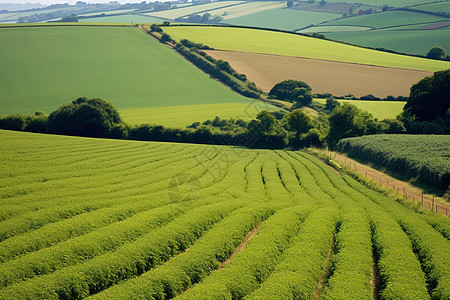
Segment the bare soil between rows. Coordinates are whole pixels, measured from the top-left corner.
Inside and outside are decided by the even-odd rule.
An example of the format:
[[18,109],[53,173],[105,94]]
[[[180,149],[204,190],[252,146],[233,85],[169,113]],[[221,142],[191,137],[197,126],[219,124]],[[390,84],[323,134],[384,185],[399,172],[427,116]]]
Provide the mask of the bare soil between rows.
[[237,72],[245,74],[249,80],[255,83],[257,87],[268,93],[276,83],[289,79],[300,80],[309,84],[312,88],[314,93],[331,93],[337,96],[343,96],[349,94],[359,97],[371,94],[378,97],[395,96],[408,96],[411,86],[425,77],[432,76],[431,72],[357,64],[304,58],[282,56],[267,54],[214,50],[209,50],[205,53],[217,59],[227,60]]

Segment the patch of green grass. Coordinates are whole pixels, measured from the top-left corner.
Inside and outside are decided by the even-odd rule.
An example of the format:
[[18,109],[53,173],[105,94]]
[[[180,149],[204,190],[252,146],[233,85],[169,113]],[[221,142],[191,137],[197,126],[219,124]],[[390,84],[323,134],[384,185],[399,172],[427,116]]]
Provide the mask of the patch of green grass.
[[394,54],[347,45],[330,41],[312,38],[293,34],[276,32],[264,30],[237,28],[198,26],[171,26],[163,29],[175,39],[178,40],[185,38],[196,42],[200,42],[216,49],[272,54],[288,56],[312,58],[354,63],[372,65],[429,71],[433,71],[442,70],[450,68],[450,62],[439,61]]
[[109,16],[92,18],[80,19],[79,22],[90,22],[88,23],[97,22],[120,23],[122,22],[125,23],[161,23],[165,20],[159,18],[148,16],[132,14],[125,14],[127,15]]
[[51,112],[61,105],[81,96],[105,98],[119,109],[146,107],[245,102],[250,101],[209,77],[166,46],[159,43],[136,27],[116,27],[52,26],[50,27],[8,28],[0,29],[0,64],[2,68],[0,75],[0,114],[19,113],[32,113],[36,111]]
[[[393,7],[401,7],[415,5],[434,2],[437,0],[345,0],[346,3],[357,3],[355,4],[363,3],[361,4],[380,6],[387,5]],[[329,0],[326,2],[336,2],[340,3],[344,1],[340,0]]]
[[202,13],[207,11],[216,9],[229,6],[237,5],[243,3],[242,1],[221,1],[217,2],[210,3],[197,5],[192,5],[179,8],[163,11],[147,13],[147,15],[163,18],[169,19],[173,19],[184,16],[192,14]]
[[[376,118],[380,120],[388,118],[394,118],[401,113],[404,106],[406,102],[390,101],[376,101],[354,100],[346,100],[336,99],[341,103],[349,103],[354,105],[358,107],[359,109],[364,110],[372,114]],[[317,102],[325,104],[326,100],[324,99],[315,99]]]
[[256,27],[274,28],[284,30],[293,30],[302,28],[314,24],[338,18],[342,15],[332,13],[312,12],[308,11],[292,10],[278,8],[276,9],[268,10],[252,14],[246,16],[229,19],[224,21],[224,22],[235,25],[255,26]]
[[[432,47],[437,46],[443,47],[448,53],[450,50],[450,39],[448,39],[450,32],[450,27],[430,30],[382,30],[359,32],[339,32],[325,34],[331,39],[349,42],[355,44],[373,47],[382,47],[404,53],[409,53],[419,55],[425,55]],[[444,62],[441,66],[445,69],[449,69],[450,65],[448,62]],[[430,65],[435,63],[429,61]]]
[[230,19],[241,17],[273,9],[286,7],[286,3],[278,1],[252,1],[250,2],[244,2],[241,4],[209,11],[213,15],[222,16],[225,22]]
[[137,9],[120,9],[118,10],[111,10],[99,12],[96,12],[84,14],[80,14],[79,16],[91,16],[103,14],[107,15],[116,14],[121,14],[130,13],[136,10]]
[[401,11],[388,11],[386,12],[374,13],[368,15],[358,16],[331,21],[326,23],[326,25],[337,25],[360,26],[370,26],[376,28],[386,28],[388,27],[422,23],[428,23],[440,21],[447,21],[447,18],[426,14],[413,12]]
[[338,26],[313,26],[296,32],[304,33],[308,33],[319,32],[323,33],[338,32],[344,32],[365,31],[373,29],[371,27],[357,26],[351,26],[342,25]]
[[450,2],[448,1],[443,1],[445,2],[441,2],[423,5],[415,6],[412,8],[415,9],[424,11],[435,12],[445,12],[450,13]]
[[212,104],[190,105],[163,107],[155,107],[131,109],[124,109],[119,111],[124,121],[131,125],[138,125],[144,123],[163,125],[169,127],[173,127],[182,128],[195,122],[202,122],[207,120],[211,120],[218,116],[222,118],[231,118],[249,120],[256,117],[257,113],[262,110],[274,111],[278,108],[256,100],[251,103],[228,103]]

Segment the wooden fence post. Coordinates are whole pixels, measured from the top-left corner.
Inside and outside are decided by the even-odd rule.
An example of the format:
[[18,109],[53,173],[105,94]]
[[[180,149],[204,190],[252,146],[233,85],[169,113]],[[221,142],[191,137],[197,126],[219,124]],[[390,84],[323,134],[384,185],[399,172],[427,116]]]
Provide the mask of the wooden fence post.
[[433,211],[435,201],[435,197],[433,194],[432,203],[431,210]]
[[424,195],[422,191],[422,197],[421,201],[422,199],[421,204],[422,202],[422,206],[423,208],[424,199]]

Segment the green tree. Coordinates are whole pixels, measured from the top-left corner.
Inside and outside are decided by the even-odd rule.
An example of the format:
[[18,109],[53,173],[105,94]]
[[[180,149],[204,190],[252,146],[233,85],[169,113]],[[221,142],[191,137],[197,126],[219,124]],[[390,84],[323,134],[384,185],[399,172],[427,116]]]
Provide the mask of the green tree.
[[426,55],[426,57],[433,59],[441,59],[439,60],[445,59],[447,55],[446,56],[446,51],[441,47],[434,47],[430,49]]
[[123,123],[119,114],[112,104],[102,99],[89,99],[85,97],[81,97],[67,104],[61,106],[49,115],[47,123],[47,132],[51,133],[81,136],[92,137],[111,137],[112,130],[114,130],[114,137],[118,139],[117,133],[118,129],[117,126],[123,124]]
[[292,7],[294,3],[292,2],[294,1],[289,1],[291,0],[287,1],[287,7],[290,8]]
[[161,33],[162,31],[162,29],[156,24],[152,24],[150,27],[150,31],[155,32],[157,32]]
[[335,108],[340,106],[340,103],[332,97],[328,97],[326,100],[325,107],[325,109],[329,111],[330,112],[332,112],[334,109]]
[[311,129],[313,128],[312,121],[310,117],[301,109],[296,109],[287,114],[285,118],[286,118],[288,130],[291,131],[295,132],[295,133],[298,138],[301,134],[306,133]]
[[372,115],[368,112],[359,110],[356,106],[348,103],[345,103],[340,107],[335,108],[329,117],[330,129],[327,138],[328,145],[333,148],[341,138],[354,137],[369,134],[374,134],[379,132],[378,123],[374,120]]
[[168,21],[163,21],[162,25],[163,24],[165,26],[169,26],[170,24],[170,22]]
[[295,90],[298,88],[303,88],[307,90],[307,91],[311,91],[312,89],[309,85],[304,82],[295,80],[286,80],[277,84],[273,87],[269,93],[269,97],[270,96],[283,100],[287,100],[292,102],[297,100],[299,94],[299,90]]
[[435,72],[433,76],[427,77],[414,84],[411,88],[409,98],[403,109],[405,114],[413,117],[415,121],[433,121],[439,117],[443,119],[450,107],[450,69],[447,70]]
[[171,42],[172,40],[172,38],[167,33],[163,33],[161,37],[161,41],[167,43]]

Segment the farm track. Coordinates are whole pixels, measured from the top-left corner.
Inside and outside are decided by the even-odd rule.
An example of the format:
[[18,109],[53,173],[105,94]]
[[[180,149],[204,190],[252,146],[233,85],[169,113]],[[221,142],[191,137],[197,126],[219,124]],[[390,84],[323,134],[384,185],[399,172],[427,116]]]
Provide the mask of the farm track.
[[[26,194],[0,199],[0,210],[7,209],[0,224],[3,239],[0,243],[0,299],[135,299],[140,297],[164,299],[196,299],[200,297],[246,299],[298,298],[341,299],[391,299],[401,296],[410,299],[444,299],[449,296],[450,243],[445,234],[450,225],[445,218],[429,214],[420,214],[375,191],[369,190],[345,174],[340,175],[312,156],[303,152],[235,149],[227,147],[143,142],[110,141],[70,138],[0,131],[5,147],[0,147],[1,165],[9,168],[8,183],[0,186],[0,194],[7,190],[14,192],[10,183],[24,181],[19,188],[28,190]],[[58,184],[45,190],[35,184],[37,176],[47,177],[44,161],[52,161],[51,178]],[[34,171],[28,175],[22,171],[15,173],[15,169],[22,161]],[[56,151],[52,144],[57,144],[60,150]],[[49,195],[58,187],[55,195]]]

